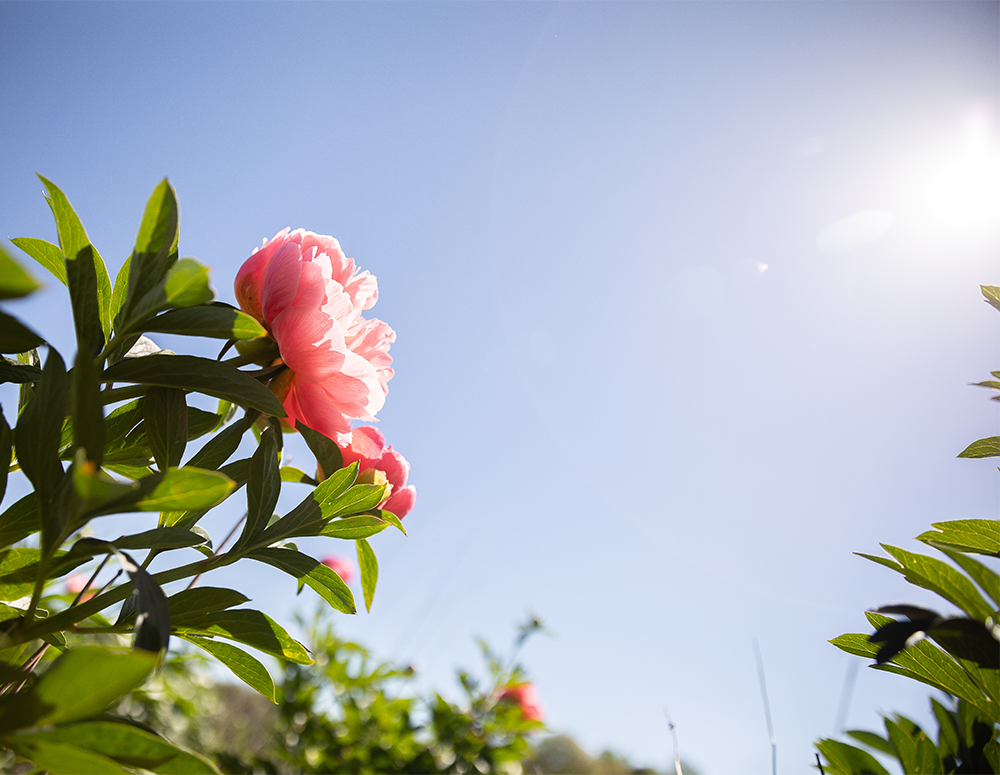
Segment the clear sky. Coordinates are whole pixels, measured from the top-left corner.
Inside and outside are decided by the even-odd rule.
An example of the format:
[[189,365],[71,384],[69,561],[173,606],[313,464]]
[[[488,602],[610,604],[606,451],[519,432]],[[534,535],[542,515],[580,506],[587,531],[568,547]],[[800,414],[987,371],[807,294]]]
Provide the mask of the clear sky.
[[[1000,284],[1000,4],[982,3],[251,3],[0,3],[0,235],[56,238],[35,171],[63,187],[113,272],[129,253],[146,197],[166,174],[181,203],[181,252],[210,264],[219,298],[233,302],[232,277],[254,247],[286,225],[331,234],[380,281],[376,314],[396,328],[395,373],[379,427],[411,463],[419,501],[406,521],[410,536],[384,533],[374,541],[382,571],[373,613],[339,618],[340,630],[392,658],[420,663],[425,684],[457,696],[452,669],[480,667],[474,635],[505,648],[525,613],[541,614],[552,630],[522,652],[554,730],[573,733],[591,752],[610,745],[639,762],[666,768],[672,755],[663,706],[676,721],[682,755],[705,773],[770,771],[770,753],[751,641],[760,639],[782,771],[803,771],[813,760],[811,740],[833,733],[850,660],[825,641],[843,632],[866,630],[863,608],[895,601],[930,602],[888,571],[852,555],[886,543],[907,546],[935,520],[998,516],[996,464],[954,459],[971,440],[997,433],[997,408],[974,383],[1000,367],[1000,317],[980,300],[978,284]],[[847,726],[872,727],[879,709],[926,718],[927,691],[900,678],[862,669],[851,702]],[[230,579],[285,624],[313,603],[279,572],[256,565]],[[50,280],[46,293],[8,306],[70,355],[73,340],[62,287]],[[206,525],[218,539],[238,515],[235,507]],[[342,548],[318,542],[305,548],[320,556]]]

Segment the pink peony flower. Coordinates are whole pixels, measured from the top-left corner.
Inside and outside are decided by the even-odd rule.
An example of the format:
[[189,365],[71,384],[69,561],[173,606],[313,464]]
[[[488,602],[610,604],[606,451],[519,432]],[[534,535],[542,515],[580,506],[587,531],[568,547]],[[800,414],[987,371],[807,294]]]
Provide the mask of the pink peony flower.
[[401,519],[409,513],[415,503],[416,491],[414,486],[406,484],[411,466],[404,457],[390,446],[386,447],[383,434],[375,428],[368,426],[356,428],[348,435],[341,436],[338,440],[345,467],[360,460],[359,474],[374,470],[383,472],[391,488],[389,496],[380,504],[380,508],[390,511]]
[[349,583],[353,580],[355,573],[354,565],[351,561],[345,558],[331,556],[322,560],[322,563],[334,571],[345,583]]
[[519,706],[523,716],[526,720],[543,722],[543,714],[534,685],[530,683],[523,683],[507,687],[499,696],[499,701],[507,701]]
[[277,344],[282,361],[289,368],[269,385],[282,401],[292,428],[298,420],[331,438],[351,431],[350,419],[372,421],[384,402],[388,383],[393,374],[388,350],[396,335],[391,328],[380,320],[362,318],[362,312],[373,307],[378,297],[376,278],[366,271],[358,273],[353,260],[345,256],[335,238],[301,230],[285,229],[254,252],[238,271],[234,284],[236,297],[243,311],[261,321]]

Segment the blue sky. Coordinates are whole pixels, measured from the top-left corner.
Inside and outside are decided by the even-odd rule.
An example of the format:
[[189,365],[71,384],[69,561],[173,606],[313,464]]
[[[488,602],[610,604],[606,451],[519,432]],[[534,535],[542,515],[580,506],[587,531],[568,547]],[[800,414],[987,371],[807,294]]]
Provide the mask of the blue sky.
[[[1000,365],[997,314],[980,300],[978,284],[999,284],[1000,8],[996,3],[402,3],[0,4],[0,148],[0,231],[7,237],[56,235],[35,171],[63,187],[113,272],[128,255],[146,196],[168,175],[181,201],[181,252],[211,264],[219,298],[232,302],[231,278],[252,249],[286,225],[331,234],[380,281],[376,314],[396,328],[395,373],[379,428],[410,461],[419,496],[405,538],[384,533],[375,542],[382,571],[373,613],[339,621],[341,631],[398,660],[420,662],[425,685],[453,692],[453,668],[479,666],[474,635],[504,647],[528,611],[546,618],[552,636],[531,641],[523,655],[554,729],[664,769],[672,756],[663,705],[677,723],[682,755],[705,772],[767,772],[771,761],[751,642],[761,642],[781,770],[801,770],[812,761],[811,740],[832,733],[850,659],[825,642],[842,632],[864,630],[863,608],[895,601],[931,601],[852,551],[877,552],[879,541],[906,546],[934,520],[998,516],[995,465],[954,459],[970,440],[997,433],[996,407],[969,385]],[[892,676],[861,670],[847,720],[851,727],[873,727],[878,709],[925,717],[927,691]],[[228,578],[280,619],[311,604],[287,579],[256,566]],[[8,305],[69,354],[74,346],[61,288],[51,281],[43,295]],[[239,513],[206,524],[220,538]],[[338,548],[319,542],[307,548],[321,556]]]

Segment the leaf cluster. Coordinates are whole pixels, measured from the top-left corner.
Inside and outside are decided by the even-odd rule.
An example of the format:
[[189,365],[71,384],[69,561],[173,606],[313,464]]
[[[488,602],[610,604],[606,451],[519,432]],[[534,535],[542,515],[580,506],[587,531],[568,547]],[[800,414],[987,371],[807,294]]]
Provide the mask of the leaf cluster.
[[[308,650],[266,613],[242,607],[249,599],[241,591],[194,585],[205,573],[246,559],[279,568],[342,613],[356,613],[353,593],[337,574],[290,543],[296,537],[321,536],[356,542],[366,607],[371,607],[377,580],[377,558],[367,540],[391,525],[404,530],[394,514],[378,509],[385,487],[358,482],[358,464],[344,468],[335,442],[303,426],[298,428],[330,477],[321,483],[282,465],[281,403],[265,384],[282,366],[276,346],[258,320],[215,300],[205,265],[178,255],[178,205],[169,181],[161,181],[148,200],[132,251],[113,281],[64,192],[42,177],[58,234],[58,244],[35,238],[11,240],[68,289],[77,353],[68,360],[34,328],[0,311],[0,382],[12,385],[18,400],[0,412],[0,502],[12,474],[25,476],[32,491],[0,511],[0,746],[52,772],[214,771],[214,766],[145,729],[100,714],[143,682],[154,669],[174,636],[196,645],[274,703],[278,701],[272,676],[247,647],[299,665],[312,663]],[[246,513],[233,546],[216,545],[198,522],[245,488]],[[146,336],[152,332],[215,338],[226,342],[217,360],[161,350]],[[11,257],[0,249],[0,301],[36,291],[38,283]],[[100,516],[134,512],[159,513],[156,527],[120,536],[102,535]],[[301,502],[285,515],[275,514],[282,483],[303,482],[311,489]],[[77,569],[85,569],[90,579],[75,598],[50,592]],[[236,341],[248,341],[252,354],[222,358]],[[121,568],[116,576],[98,588],[97,581],[108,562]],[[246,437],[258,442],[251,456],[233,459]],[[208,412],[191,403],[199,396],[217,399],[217,410]],[[132,652],[103,643],[132,637]],[[187,580],[190,587],[168,594],[169,585]],[[189,562],[176,553],[193,551],[198,559]]]
[[[882,544],[889,557],[858,553],[863,557],[901,574],[909,583],[938,595],[957,609],[958,614],[947,615],[916,605],[889,605],[865,612],[874,634],[848,633],[833,639],[830,643],[851,654],[876,660],[872,667],[924,683],[948,695],[950,708],[932,698],[931,704],[939,726],[937,744],[913,722],[902,716],[885,717],[886,736],[855,730],[847,734],[872,750],[896,758],[905,773],[1000,773],[1000,574],[978,557],[1000,558],[1000,520],[964,519],[936,523],[917,538],[944,558]],[[868,750],[826,738],[816,744],[827,760],[827,773],[883,773],[887,771]],[[975,441],[958,456],[976,458],[1000,456],[1000,436]],[[981,290],[988,303],[1000,310],[1000,287],[984,286]],[[977,384],[1000,391],[1000,382],[993,380]]]

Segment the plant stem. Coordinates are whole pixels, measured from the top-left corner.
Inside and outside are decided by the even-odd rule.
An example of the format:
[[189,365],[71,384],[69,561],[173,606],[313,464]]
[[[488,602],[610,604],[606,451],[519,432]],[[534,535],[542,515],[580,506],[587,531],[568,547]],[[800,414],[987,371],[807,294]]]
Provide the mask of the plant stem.
[[[245,512],[243,516],[240,518],[227,535],[213,554],[213,558],[218,557],[226,545],[236,532],[239,527],[244,523],[248,516],[248,512]],[[186,589],[190,589],[194,587],[203,573],[200,573],[194,577]]]

